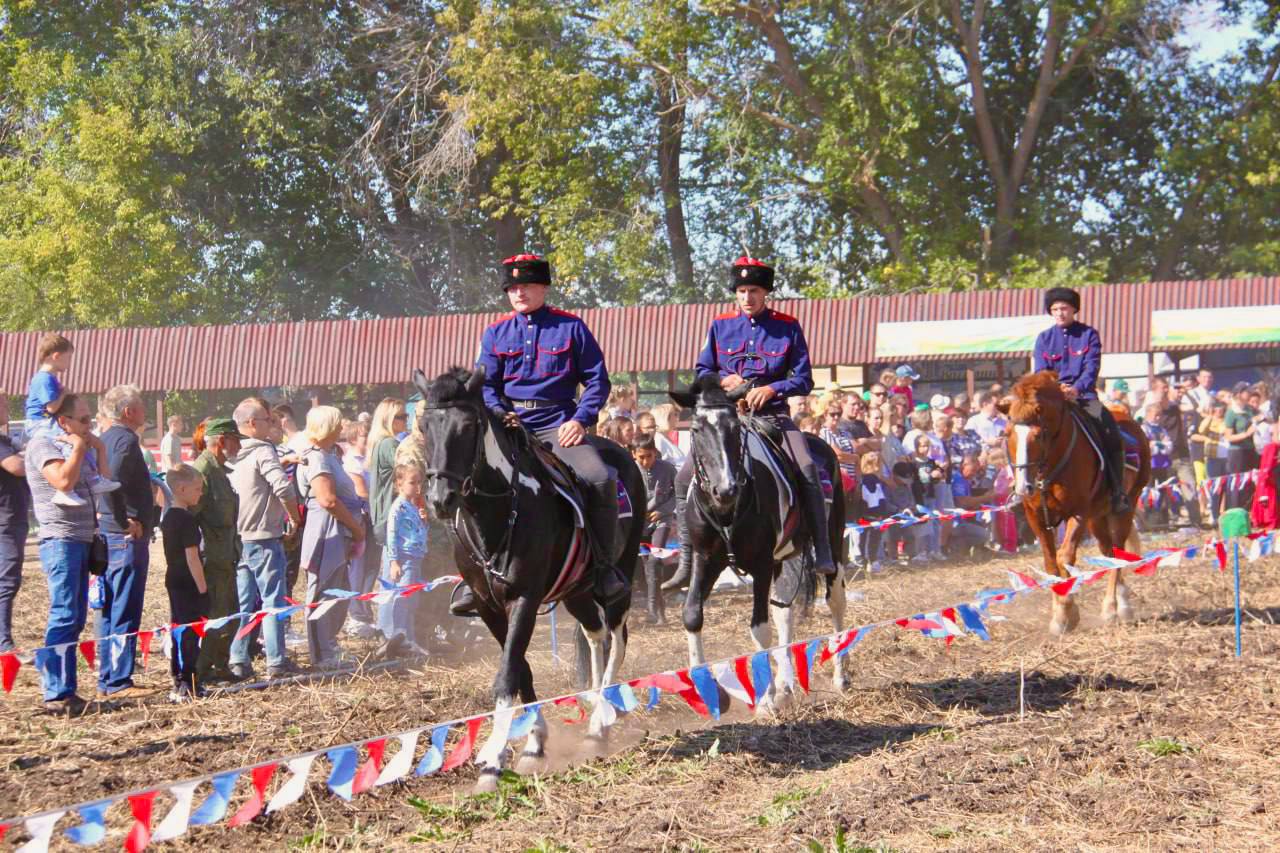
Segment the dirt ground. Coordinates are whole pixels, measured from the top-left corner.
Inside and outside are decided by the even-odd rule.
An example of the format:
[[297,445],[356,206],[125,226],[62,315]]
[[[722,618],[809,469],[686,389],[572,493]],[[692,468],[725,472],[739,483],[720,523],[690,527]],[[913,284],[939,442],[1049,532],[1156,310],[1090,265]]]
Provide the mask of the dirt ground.
[[[588,749],[569,709],[551,708],[551,761],[542,775],[506,778],[496,796],[468,797],[475,768],[393,784],[344,802],[324,789],[327,761],[317,761],[305,799],[248,827],[192,829],[176,846],[189,849],[694,850],[1064,850],[1274,849],[1280,836],[1280,558],[1244,565],[1244,658],[1233,658],[1231,575],[1202,560],[1129,581],[1140,623],[1106,628],[1097,621],[1101,589],[1084,592],[1082,629],[1061,642],[1047,637],[1049,597],[1042,593],[993,609],[992,643],[965,638],[950,646],[893,628],[875,630],[847,657],[852,684],[843,696],[832,692],[829,668],[815,671],[813,694],[771,718],[753,719],[737,705],[719,722],[702,721],[674,695],[619,722],[601,758]],[[480,712],[487,709],[496,648],[487,638],[460,653],[328,679],[226,693],[185,707],[166,703],[166,662],[156,655],[140,678],[157,696],[66,720],[41,714],[34,671],[24,666],[13,693],[0,699],[0,819]],[[1030,554],[982,563],[894,568],[848,585],[850,626],[969,600],[979,588],[1005,585],[1005,569],[1032,566]],[[687,665],[684,635],[675,620],[663,628],[634,624],[625,677]],[[749,650],[747,596],[730,592],[712,598],[705,635],[711,660]],[[25,647],[37,646],[47,600],[34,552],[30,552],[16,638]],[[568,671],[553,662],[545,624],[535,639],[533,664],[540,697],[569,691]],[[152,571],[146,625],[164,623],[162,571]],[[119,844],[130,821],[122,803],[109,811],[110,843]],[[819,605],[796,638],[829,632],[825,605]],[[154,805],[157,824],[173,800],[162,794]],[[10,846],[26,837],[17,826],[4,839]],[[243,779],[232,805],[237,808],[249,786]],[[568,655],[567,629],[560,625],[561,652]],[[374,646],[352,642],[351,649],[368,655]],[[82,694],[93,688],[81,664]]]

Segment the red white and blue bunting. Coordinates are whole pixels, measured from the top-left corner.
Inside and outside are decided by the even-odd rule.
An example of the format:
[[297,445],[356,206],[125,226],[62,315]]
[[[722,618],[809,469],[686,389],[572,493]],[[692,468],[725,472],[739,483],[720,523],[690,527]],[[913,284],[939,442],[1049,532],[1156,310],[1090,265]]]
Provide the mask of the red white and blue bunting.
[[[70,814],[74,823],[62,830],[62,837],[78,845],[95,845],[109,838],[108,813],[127,805],[128,823],[117,821],[125,850],[136,853],[151,843],[179,838],[193,826],[224,824],[231,829],[296,803],[306,792],[316,760],[323,762],[325,786],[334,794],[348,801],[370,790],[408,778],[448,772],[465,764],[471,757],[486,723],[509,741],[526,737],[536,722],[552,709],[565,708],[571,716],[559,718],[569,725],[584,721],[588,704],[606,725],[623,715],[656,709],[664,695],[673,694],[701,717],[720,719],[722,693],[754,710],[778,672],[790,671],[781,664],[790,659],[793,682],[807,693],[814,670],[851,652],[871,631],[895,627],[950,644],[962,636],[989,641],[988,608],[1030,593],[1048,591],[1068,596],[1122,568],[1146,577],[1204,555],[1225,566],[1226,544],[1217,540],[1187,548],[1157,550],[1141,556],[1118,552],[1118,557],[1089,557],[1090,568],[1069,567],[1070,578],[1008,571],[1008,587],[982,590],[972,599],[935,610],[883,621],[680,670],[654,673],[604,687],[601,691],[583,691],[527,705],[373,737],[191,779],[154,785],[148,788],[0,822],[0,837],[21,827],[29,839],[20,849],[26,853],[46,852],[59,824]],[[1251,535],[1250,560],[1275,553],[1276,531]],[[152,808],[160,795],[172,803],[157,822]]]

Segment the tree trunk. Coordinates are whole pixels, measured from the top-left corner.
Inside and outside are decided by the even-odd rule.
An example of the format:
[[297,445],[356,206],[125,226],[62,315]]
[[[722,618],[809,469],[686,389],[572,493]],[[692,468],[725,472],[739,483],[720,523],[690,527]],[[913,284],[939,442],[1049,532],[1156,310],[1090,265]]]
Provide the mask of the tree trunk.
[[662,195],[665,225],[677,287],[687,293],[692,293],[694,286],[694,272],[691,249],[682,205],[681,176],[681,159],[685,111],[684,99],[678,100],[672,80],[664,75],[659,75],[654,78],[657,93],[659,138],[657,153],[660,191]]

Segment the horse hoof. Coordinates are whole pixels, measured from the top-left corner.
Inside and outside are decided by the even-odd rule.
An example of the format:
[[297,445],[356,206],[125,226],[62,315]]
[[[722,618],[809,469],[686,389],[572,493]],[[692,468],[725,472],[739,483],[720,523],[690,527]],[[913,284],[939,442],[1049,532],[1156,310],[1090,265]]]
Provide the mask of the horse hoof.
[[501,774],[500,769],[487,767],[482,769],[473,789],[473,794],[482,794],[493,793],[497,791]]
[[540,772],[545,769],[546,763],[546,759],[545,752],[531,753],[521,753],[514,770],[521,775],[529,775]]
[[1060,620],[1055,620],[1051,622],[1049,630],[1051,635],[1055,637],[1063,637],[1071,631],[1071,627],[1066,621]]
[[1117,609],[1117,616],[1120,622],[1124,624],[1132,624],[1137,621],[1136,619],[1136,615],[1132,607],[1126,606],[1122,606]]

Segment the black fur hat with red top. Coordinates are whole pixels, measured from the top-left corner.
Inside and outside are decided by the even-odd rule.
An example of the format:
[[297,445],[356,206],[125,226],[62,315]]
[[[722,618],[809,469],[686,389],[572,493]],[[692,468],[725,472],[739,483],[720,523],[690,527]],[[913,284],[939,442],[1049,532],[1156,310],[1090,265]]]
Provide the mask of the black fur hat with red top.
[[759,286],[769,291],[773,290],[775,273],[773,268],[759,260],[748,256],[741,256],[731,264],[729,280],[730,286],[733,290],[740,286],[749,285]]
[[502,287],[504,291],[515,284],[534,284],[551,285],[551,275],[549,263],[541,256],[529,253],[521,253],[508,258],[502,261],[503,270]]

